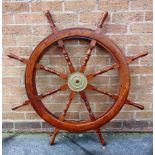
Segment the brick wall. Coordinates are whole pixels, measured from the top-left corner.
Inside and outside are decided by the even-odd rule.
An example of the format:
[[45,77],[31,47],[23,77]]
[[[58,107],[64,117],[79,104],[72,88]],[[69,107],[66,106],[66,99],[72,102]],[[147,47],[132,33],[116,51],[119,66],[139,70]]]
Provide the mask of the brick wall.
[[[148,51],[149,55],[142,59],[137,60],[130,65],[131,73],[131,86],[129,98],[133,101],[142,104],[146,108],[142,111],[128,105],[125,105],[119,114],[109,123],[103,127],[103,131],[152,131],[152,0],[54,0],[50,1],[46,0],[39,1],[17,0],[3,0],[3,129],[13,131],[51,131],[51,127],[39,117],[30,105],[25,106],[15,111],[10,110],[12,106],[21,103],[27,99],[27,98],[24,86],[24,76],[25,66],[19,62],[8,58],[6,54],[13,53],[28,58],[36,45],[44,38],[52,32],[44,14],[45,10],[49,9],[57,26],[60,30],[64,28],[77,27],[82,27],[95,29],[103,11],[106,10],[110,13],[103,27],[103,33],[114,41],[123,51],[126,56],[133,56]],[[89,41],[83,40],[66,40],[65,44],[73,63],[78,69],[88,48]],[[59,71],[69,73],[66,63],[57,45],[53,45],[46,53],[41,61],[42,64],[52,67]],[[104,49],[97,45],[93,52],[86,72],[89,73],[114,63],[113,59]],[[117,94],[119,82],[118,71],[114,70],[97,77],[90,82],[97,86],[100,87]],[[36,81],[37,89],[39,93],[55,88],[64,82],[64,81],[51,74],[41,71],[37,71]],[[98,94],[92,91],[87,94],[93,111],[97,117],[104,113],[113,103],[112,99],[104,95]],[[43,99],[45,106],[58,116],[61,112],[67,100],[68,95],[68,91],[64,91]],[[67,115],[67,119],[75,119],[79,120],[89,118],[83,102],[78,95],[74,99]]]

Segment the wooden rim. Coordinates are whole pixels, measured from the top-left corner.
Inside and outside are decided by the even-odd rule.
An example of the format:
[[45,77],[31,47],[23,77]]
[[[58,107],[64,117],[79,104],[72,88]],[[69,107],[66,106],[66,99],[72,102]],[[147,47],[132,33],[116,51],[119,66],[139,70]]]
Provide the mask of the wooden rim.
[[[125,58],[120,49],[111,41],[106,37],[96,33],[95,34],[93,30],[82,28],[72,28],[70,29],[66,29],[58,32],[57,34],[53,35],[53,34],[47,37],[41,42],[37,45],[32,54],[27,65],[25,75],[25,85],[28,97],[31,101],[31,104],[40,117],[50,124],[59,128],[70,131],[84,131],[98,128],[105,124],[115,117],[121,109],[123,106],[127,98],[129,92],[130,84],[130,79],[128,66]],[[57,118],[50,112],[49,112],[43,104],[42,101],[37,98],[34,97],[38,95],[37,92],[35,82],[36,69],[36,65],[44,54],[46,48],[48,47],[59,40],[62,40],[66,38],[77,38],[92,39],[96,40],[98,44],[105,48],[113,57],[119,65],[120,86],[119,91],[119,97],[114,105],[102,116],[94,121],[86,121],[79,123],[80,122],[74,123],[67,121],[61,121]]]

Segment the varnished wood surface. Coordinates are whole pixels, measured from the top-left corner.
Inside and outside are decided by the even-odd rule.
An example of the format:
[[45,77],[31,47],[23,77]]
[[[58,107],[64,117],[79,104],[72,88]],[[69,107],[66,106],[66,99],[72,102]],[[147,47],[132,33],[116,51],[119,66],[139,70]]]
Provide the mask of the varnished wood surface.
[[[72,131],[81,131],[93,129],[97,128],[103,125],[112,119],[120,110],[124,104],[125,100],[127,99],[130,83],[129,71],[126,59],[119,48],[111,41],[106,37],[100,34],[94,32],[93,30],[80,28],[74,28],[70,29],[67,29],[60,31],[56,34],[51,35],[49,36],[40,43],[35,49],[31,56],[27,65],[25,77],[26,88],[28,95],[29,99],[31,99],[33,108],[35,109],[38,114],[50,124],[62,129]],[[40,100],[34,100],[33,97],[37,95],[37,93],[34,79],[36,70],[35,66],[38,61],[39,63],[39,61],[44,53],[43,52],[45,48],[58,41],[70,37],[74,38],[73,37],[94,39],[98,42],[97,43],[104,47],[113,56],[117,63],[120,67],[119,71],[120,75],[120,86],[119,97],[114,106],[103,116],[94,121],[89,121],[86,123],[75,123],[73,124],[67,121],[63,122],[54,117],[52,113],[48,111]]]

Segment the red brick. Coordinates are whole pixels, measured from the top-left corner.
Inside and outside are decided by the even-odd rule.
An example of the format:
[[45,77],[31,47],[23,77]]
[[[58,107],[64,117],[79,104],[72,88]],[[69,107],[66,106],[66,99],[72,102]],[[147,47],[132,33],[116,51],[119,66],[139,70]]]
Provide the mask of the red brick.
[[55,21],[59,23],[63,23],[63,26],[65,22],[65,24],[68,23],[66,24],[71,23],[75,23],[73,22],[77,23],[78,17],[77,13],[60,13],[58,14],[59,13],[53,15],[54,22]]
[[39,13],[36,14],[32,13],[26,14],[22,13],[24,14],[17,14],[13,15],[15,16],[15,23],[18,24],[24,24],[22,23],[27,24],[33,24],[44,23],[45,24],[46,23],[46,19],[44,15]]
[[134,24],[131,24],[130,28],[132,33],[152,33],[153,29],[153,27],[152,23],[138,23]]
[[103,57],[103,55],[108,56],[110,56],[109,52],[105,49],[99,45],[97,43],[96,50],[96,55],[98,56],[102,55]]
[[111,33],[116,34],[116,33],[120,34],[128,32],[127,31],[127,25],[119,24],[104,24],[104,27],[103,32],[106,33]]
[[141,53],[148,52],[150,55],[153,51],[152,46],[150,45],[139,45],[135,46],[131,45],[127,47],[127,54],[130,55],[136,55]]
[[133,67],[135,66],[130,66],[131,73],[134,74],[152,74],[152,66],[141,66]]
[[8,76],[9,78],[9,76],[13,77],[24,76],[24,73],[25,69],[24,68],[20,68],[16,67],[17,68],[13,67],[15,68],[11,67],[6,67],[6,68],[2,70],[3,74],[3,76]]
[[37,120],[41,119],[37,113],[35,112],[31,113],[33,112],[29,113],[26,113],[26,120]]
[[3,5],[3,12],[29,12],[29,3],[27,2],[4,2]]
[[[149,107],[150,107],[150,104],[152,104],[152,101],[153,101],[153,95],[152,94],[147,94],[147,93],[142,95],[141,94],[137,94],[137,99],[139,101],[139,103],[145,103],[144,107],[146,105],[149,105]],[[143,86],[144,86],[144,81],[143,81]],[[149,103],[151,103],[149,104]],[[146,109],[146,108],[145,108]],[[149,108],[150,109],[150,108]]]
[[26,91],[25,92],[25,87],[19,87],[21,86],[17,87],[10,87],[9,93],[15,96],[25,95]]
[[145,21],[153,21],[153,12],[146,12],[145,15]]
[[50,34],[51,34],[51,29],[49,25],[42,25],[44,26],[40,25],[36,25],[38,26],[33,26],[31,27],[33,31],[33,35],[37,36],[42,35],[42,36],[46,36]]
[[119,129],[122,129],[122,123],[123,125],[122,121],[111,121],[110,123],[110,127],[113,128],[117,129],[115,128]]
[[97,93],[99,94],[95,95],[88,95],[90,94],[87,95],[90,102],[91,103],[97,103],[95,104],[99,103],[102,103],[107,102],[109,97],[105,95]]
[[108,109],[113,105],[109,104],[105,104],[103,103],[101,104],[97,103],[96,105],[95,103],[95,107],[96,111],[102,111],[103,113],[107,111],[108,111]]
[[[80,114],[80,120],[90,120],[90,117],[88,112],[80,112],[79,116]],[[100,116],[104,113],[102,112],[93,112],[95,117],[97,117],[97,115]]]
[[8,96],[9,94],[9,88],[4,86],[2,87],[3,95],[4,96]]
[[17,113],[13,112],[5,112],[3,113],[2,114],[2,119],[5,120],[25,120],[25,118],[24,113],[19,113],[15,112]]
[[141,40],[141,36],[139,35],[122,35],[124,36],[120,35],[112,35],[111,38],[116,44],[122,44],[127,45],[128,44],[132,45],[136,44],[137,45]]
[[70,39],[64,40],[65,46],[67,47],[76,45],[75,46],[75,47],[79,45],[80,44],[80,40],[82,39],[78,39],[74,38],[76,39]]
[[51,1],[47,2],[46,1],[44,2],[45,1],[39,2],[40,1],[36,2],[32,2],[31,4],[31,8],[32,12],[43,12],[47,10],[50,10],[51,12],[56,11],[62,11],[62,2],[60,1],[53,1],[49,2]]
[[2,106],[3,112],[9,112],[10,111],[11,112],[12,111],[11,106],[12,108],[11,104],[3,104]]
[[4,40],[2,40],[3,46],[14,46],[16,43],[15,36],[9,35],[5,35],[5,37],[4,35],[2,39]]
[[[84,103],[72,103],[68,111],[72,111],[72,112],[76,111],[81,112],[82,111],[86,111],[86,107],[85,107]],[[92,103],[91,106],[92,108]]]
[[51,85],[51,80],[50,82],[51,78],[49,77],[36,77],[36,82],[37,86],[47,85]]
[[146,120],[144,119],[153,119],[153,113],[151,112],[136,112],[136,117],[135,115],[136,119]]
[[[79,56],[84,59],[84,55],[85,57],[87,50],[88,52],[89,46],[85,46],[79,45],[81,46],[77,45],[79,46],[75,45],[77,46],[70,46],[66,47],[66,48],[68,52],[71,56]],[[92,52],[92,55],[96,54],[94,53],[96,52]]]
[[152,75],[149,76],[147,75],[143,76],[140,76],[140,85],[145,84],[145,82],[146,82],[151,85],[153,85],[153,79]]
[[[65,119],[69,120],[78,119],[79,119],[79,113],[77,112],[67,112],[66,117],[65,115]],[[54,113],[58,118],[60,116],[61,112],[56,112]]]
[[42,128],[48,129],[46,128],[52,128],[52,126],[46,122],[42,122]]
[[153,6],[153,1],[151,0],[133,0],[135,1],[131,1],[131,6],[130,4],[131,10],[137,10],[135,11],[139,10],[143,10],[141,11],[148,10],[152,10]]
[[110,84],[117,84],[118,86],[119,82],[119,76],[111,76],[109,77],[110,81]]
[[[67,67],[67,63],[64,57],[65,56],[60,56],[62,57],[51,57],[51,64],[54,65],[58,66],[62,66],[66,65]],[[79,58],[77,57],[72,57],[70,58],[73,64],[78,65],[79,65]]]
[[[13,53],[19,56],[24,57],[22,56],[26,57],[24,56],[30,56],[30,55],[32,52],[32,48],[30,47],[9,47],[7,48],[3,48],[3,55],[6,56],[11,53]],[[15,61],[11,59],[9,59],[12,61]],[[22,65],[22,63],[19,64]]]
[[152,54],[148,54],[147,56],[141,59],[140,60],[140,64],[143,65],[148,66],[152,66],[153,65],[152,61],[153,63],[153,55]]
[[152,34],[150,35],[141,35],[141,43],[146,45],[149,44],[153,44],[153,35]]
[[96,77],[90,81],[90,83],[100,85],[105,85],[109,84],[110,81],[108,80],[111,79],[107,76],[98,76]]
[[[63,95],[54,94],[52,97],[51,103],[52,101],[53,105],[55,103],[62,103],[66,104],[68,99],[68,94],[66,95],[67,94]],[[79,98],[75,97],[72,102],[73,103],[75,103],[76,101],[76,103],[80,101],[77,99]]]
[[64,106],[65,108],[66,103],[61,104],[59,103],[55,104],[54,103],[50,104],[46,104],[46,108],[50,110],[52,112],[63,112]]
[[18,26],[14,25],[16,26],[13,25],[11,26],[3,26],[3,32],[2,30],[4,36],[5,35],[30,35],[31,33],[31,27],[27,26],[23,26],[19,25]]
[[[152,88],[153,86],[146,82],[144,87],[144,85],[133,85],[135,86],[131,87],[130,92],[132,93],[139,94],[137,93],[143,94],[148,93],[152,93]],[[147,88],[147,89],[146,90],[146,88]]]
[[[91,56],[87,64],[91,66],[91,65],[95,64],[98,65],[102,65],[103,68],[103,65],[108,65],[110,61],[109,58],[102,56],[98,57],[100,56]],[[83,62],[83,58],[79,60],[82,60],[80,62],[82,63]]]
[[17,61],[14,60],[10,61],[10,58],[3,58],[2,61],[3,66],[17,66],[19,62],[16,60]]
[[[30,13],[28,14],[15,14],[15,22],[18,24],[43,24],[47,23],[47,20],[45,16],[43,15],[45,14],[40,13],[34,14],[36,13]],[[56,13],[58,14],[53,14],[52,16],[54,21],[58,23],[62,23],[61,22],[65,23],[69,23],[76,22],[78,18],[77,19],[77,14],[75,13],[58,13],[60,14]]]
[[52,77],[51,80],[51,85],[63,85],[64,84],[64,80],[59,78],[60,77]]
[[118,23],[122,23],[137,22],[145,20],[144,19],[144,13],[138,12],[139,13],[132,12],[128,13],[130,12],[122,12],[120,13],[113,13],[112,20],[112,22]]
[[99,10],[103,10],[114,11],[127,10],[129,5],[129,0],[99,0]]
[[65,11],[91,11],[95,9],[96,7],[96,1],[94,0],[84,0],[86,1],[78,0],[74,0],[70,1],[65,1],[64,4]]
[[119,112],[119,113],[114,119],[114,120],[121,119],[126,120],[130,119],[134,119],[134,112]]
[[16,44],[14,45],[19,46],[31,46],[35,47],[38,43],[44,39],[44,37],[42,36],[37,37],[39,36],[28,35],[25,35],[21,36],[19,35],[17,36],[16,37]]
[[2,19],[2,24],[13,24],[13,17],[11,13],[7,14],[4,14],[3,12]]
[[[2,101],[3,99],[3,104],[9,104],[14,105],[12,104],[16,105],[14,104],[20,104],[20,100],[22,103],[23,99],[24,98],[20,98],[20,99],[16,97],[18,96],[12,96],[5,92],[5,86],[3,89],[3,96]],[[8,88],[7,87],[7,89],[8,89]]]
[[[97,25],[98,24],[100,19],[102,15],[102,12],[81,12],[80,15],[80,22],[83,23],[89,23]],[[107,16],[106,20],[104,21],[109,21],[110,19],[109,20],[110,16],[111,15]]]
[[[131,112],[135,111],[135,113],[138,109],[135,107],[134,106],[125,104],[122,109],[122,111],[127,112]],[[139,103],[142,105],[144,104]],[[134,101],[132,100],[131,100],[132,102]],[[136,101],[136,103],[137,103],[137,102]]]
[[21,82],[20,78],[14,77],[4,77],[3,76],[2,81],[3,86],[14,86],[18,85],[19,86]]

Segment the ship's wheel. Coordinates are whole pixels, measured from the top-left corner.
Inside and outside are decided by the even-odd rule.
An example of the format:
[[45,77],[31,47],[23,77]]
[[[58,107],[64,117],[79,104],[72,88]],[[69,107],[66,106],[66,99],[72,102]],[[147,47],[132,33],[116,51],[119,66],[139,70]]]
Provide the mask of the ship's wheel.
[[[47,37],[36,46],[29,59],[22,58],[17,56],[13,54],[9,54],[8,56],[15,59],[20,61],[26,64],[25,81],[25,85],[28,98],[23,104],[12,107],[13,110],[25,105],[31,104],[34,109],[40,117],[50,124],[56,127],[53,134],[50,144],[54,144],[54,140],[60,129],[77,132],[87,131],[93,129],[94,129],[99,137],[101,144],[105,145],[105,141],[103,138],[101,132],[99,128],[114,118],[119,112],[125,103],[136,107],[140,109],[145,108],[141,105],[133,102],[127,99],[130,87],[130,74],[128,64],[135,60],[139,58],[147,55],[148,53],[141,54],[137,56],[133,57],[125,57],[119,47],[101,33],[102,27],[105,20],[108,14],[106,11],[104,12],[100,22],[96,30],[94,30],[83,28],[74,28],[66,29],[58,31],[52,19],[52,16],[48,10],[45,14],[49,22],[52,29],[53,33]],[[56,71],[55,69],[50,67],[46,67],[39,63],[48,48],[56,42],[61,49],[61,50],[68,65],[70,73],[68,74]],[[69,56],[65,47],[64,40],[68,39],[83,39],[91,41],[88,50],[81,66],[78,70],[76,70]],[[108,51],[115,61],[113,65],[102,69],[90,74],[85,73],[86,68],[93,49],[94,49],[97,44]],[[108,91],[98,88],[90,83],[90,80],[97,76],[106,72],[114,69],[118,69],[120,82],[118,95],[113,94]],[[56,89],[40,94],[39,95],[37,91],[35,78],[36,76],[36,71],[39,69],[56,75],[60,78],[64,79],[65,83]],[[97,91],[97,92],[108,96],[115,100],[114,104],[100,117],[96,117],[93,113],[85,92],[86,90],[89,91]],[[42,99],[48,96],[67,89],[69,90],[69,94],[68,101],[61,115],[57,117],[43,104]],[[65,117],[68,110],[73,99],[78,92],[84,103],[89,114],[90,120],[77,121],[73,121],[65,120]]]

